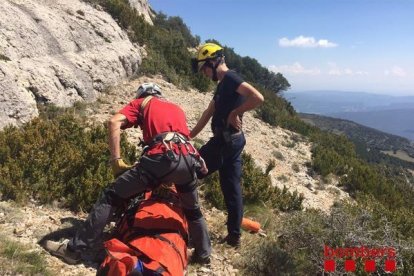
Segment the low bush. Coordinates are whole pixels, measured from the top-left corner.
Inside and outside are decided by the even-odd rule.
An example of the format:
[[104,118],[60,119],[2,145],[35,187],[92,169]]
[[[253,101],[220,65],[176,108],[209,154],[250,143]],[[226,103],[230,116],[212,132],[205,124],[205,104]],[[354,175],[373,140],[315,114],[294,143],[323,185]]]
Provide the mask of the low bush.
[[[300,210],[302,207],[303,196],[295,192],[292,193],[287,190],[287,188],[281,189],[272,185],[270,176],[260,168],[256,166],[253,159],[249,154],[243,153],[242,156],[243,167],[242,174],[242,186],[244,202],[246,204],[256,204],[265,203],[274,208],[283,211]],[[221,190],[219,180],[218,173],[214,173],[205,179],[203,189],[204,187],[206,199],[216,207],[224,210],[225,208],[224,199]]]
[[[360,205],[341,203],[332,209],[332,213],[328,215],[320,211],[310,210],[303,212],[298,212],[284,216],[284,222],[277,231],[269,231],[266,239],[261,239],[242,252],[242,259],[240,263],[245,274],[250,275],[324,275],[325,245],[331,248],[359,248],[363,246],[367,248],[394,248],[397,254],[395,257],[397,268],[395,275],[412,275],[414,271],[414,266],[412,261],[414,257],[413,239],[403,239],[395,228],[399,226],[398,222],[391,222],[381,213],[384,209],[375,199],[367,197],[364,204]],[[384,268],[385,256],[375,258],[377,276],[386,274]],[[336,272],[332,275],[345,275],[344,258],[333,258],[336,262]],[[357,258],[357,275],[365,275],[362,258]]]
[[[40,118],[35,119],[19,128],[13,127],[6,127],[0,134],[0,191],[3,199],[10,199],[23,203],[32,198],[42,203],[49,203],[55,201],[62,201],[63,205],[74,210],[89,209],[96,199],[100,192],[113,178],[109,164],[109,150],[107,140],[107,129],[102,126],[89,126],[70,114],[53,109],[54,119],[46,118],[51,115],[44,115]],[[122,153],[127,161],[133,163],[136,159],[136,149],[128,144],[124,135],[122,141]]]
[[10,58],[9,58],[1,53],[0,54],[0,60],[6,61],[10,61]]

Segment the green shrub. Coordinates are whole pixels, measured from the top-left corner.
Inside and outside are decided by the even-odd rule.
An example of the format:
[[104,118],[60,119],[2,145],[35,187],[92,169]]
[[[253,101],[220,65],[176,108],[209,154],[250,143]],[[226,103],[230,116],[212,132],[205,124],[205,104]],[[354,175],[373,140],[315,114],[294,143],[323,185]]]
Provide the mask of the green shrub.
[[3,54],[1,52],[0,54],[0,60],[5,61],[10,61],[10,58],[9,58]]
[[80,10],[77,10],[76,13],[82,16],[86,15],[85,14],[84,11]]
[[[340,180],[340,184],[345,187],[350,194],[355,197],[360,193],[373,196],[383,204],[389,208],[396,211],[400,208],[407,208],[414,211],[414,191],[407,182],[408,174],[391,166],[383,166],[370,164],[358,158],[356,151],[356,146],[349,140],[345,136],[337,135],[320,130],[301,121],[289,103],[276,95],[264,90],[265,102],[259,109],[257,114],[259,118],[268,123],[275,126],[277,125],[298,133],[307,137],[313,143],[312,154],[311,171],[321,175],[325,177],[330,174],[341,176]],[[279,159],[283,157],[278,151],[273,151],[274,156]],[[299,139],[292,137],[293,141]]]
[[270,159],[267,164],[265,171],[265,174],[268,175],[269,175],[269,174],[276,166],[276,161],[274,159]]
[[294,170],[297,174],[300,170],[299,165],[297,163],[293,163],[292,166],[293,172]]
[[285,175],[283,174],[277,177],[278,182],[279,181],[284,182],[286,182],[290,179]]
[[[264,202],[276,209],[284,211],[299,210],[302,208],[303,197],[295,192],[293,193],[289,192],[286,187],[283,189],[273,186],[269,175],[256,166],[253,159],[250,155],[243,153],[242,156],[243,163],[242,178],[242,186],[244,201],[245,204],[259,204]],[[206,178],[204,187],[206,199],[215,206],[221,209],[225,209],[224,199],[220,187],[218,174],[215,173]]]
[[143,45],[149,42],[149,38],[151,35],[152,30],[152,26],[145,21],[144,17],[139,15],[137,11],[130,6],[128,0],[84,0],[92,4],[97,4],[104,8],[118,23],[124,30],[129,30],[128,35],[131,40],[140,44]]
[[[101,190],[113,179],[109,164],[109,151],[107,141],[107,131],[105,127],[99,126],[88,126],[70,114],[60,113],[56,110],[51,111],[57,116],[53,119],[43,118],[34,119],[20,128],[12,127],[6,127],[0,134],[0,189],[3,199],[11,199],[22,203],[32,198],[44,203],[49,203],[55,200],[63,200],[63,205],[74,210],[87,209],[94,203]],[[134,163],[136,156],[135,148],[128,145],[123,135],[122,142],[122,152],[127,162]]]
[[296,142],[295,141],[292,141],[288,142],[282,143],[283,146],[290,148],[294,148],[296,146]]
[[280,247],[274,239],[267,238],[266,240],[261,240],[256,244],[249,246],[249,251],[242,255],[242,257],[238,264],[244,273],[242,275],[300,275],[297,262],[292,257],[289,253],[282,249]]
[[273,92],[269,91],[265,89],[260,89],[264,97],[264,103],[258,108],[256,112],[258,117],[262,120],[274,126],[282,126],[282,122],[291,117],[296,113],[290,103],[278,96]]
[[199,138],[193,138],[193,144],[196,149],[200,149],[205,143],[203,139]]
[[191,82],[192,86],[202,92],[206,92],[212,90],[214,85],[214,83],[208,78],[202,74],[193,74],[191,77]]
[[[283,223],[277,231],[269,230],[267,238],[252,244],[242,252],[242,259],[241,263],[242,269],[247,275],[320,275],[324,273],[324,246],[326,245],[332,248],[366,247],[371,248],[394,248],[397,253],[396,259],[397,267],[396,275],[412,275],[414,268],[413,257],[414,259],[413,240],[400,236],[396,230],[398,222],[389,221],[383,214],[384,207],[372,198],[367,198],[359,205],[354,205],[342,203],[333,208],[330,215],[314,210],[308,210],[304,212],[297,212],[284,216]],[[384,258],[377,258],[377,275],[384,275]],[[343,260],[337,259],[336,275],[343,275],[344,271]],[[358,263],[356,275],[364,275],[363,266]]]
[[[154,25],[152,26],[145,21],[143,17],[130,6],[128,0],[84,0],[92,4],[98,4],[104,8],[119,24],[125,30],[127,30],[128,35],[131,40],[145,46],[148,56],[144,60],[140,69],[142,74],[157,74],[161,73],[168,81],[185,88],[190,85],[204,92],[211,90],[213,86],[213,82],[200,74],[193,74],[191,71],[191,65],[190,61],[193,55],[188,49],[197,47],[200,43],[200,37],[192,35],[190,30],[180,17],[176,16],[168,16],[162,13],[157,13],[153,19]],[[236,54],[232,48],[224,47],[227,62],[231,68],[237,70],[245,77],[246,81],[256,83],[260,86],[276,93],[286,90],[291,86],[287,80],[279,73],[275,74],[259,64],[256,60],[249,57],[242,57]]]
[[283,155],[280,151],[274,150],[272,153],[275,158],[281,161],[284,161],[285,159]]
[[[237,71],[241,73],[245,80],[250,83],[255,84],[260,91],[267,91],[274,95],[281,92],[289,89],[290,85],[286,78],[280,73],[275,73],[270,71],[265,67],[264,67],[255,59],[247,56],[243,57],[235,53],[233,49],[229,47],[224,47],[224,53],[226,60],[226,64],[232,69]],[[206,41],[209,42],[220,44],[218,41],[210,39]]]
[[203,184],[202,188],[204,191],[205,198],[208,202],[214,206],[219,209],[224,210],[226,209],[226,207],[224,199],[220,185],[218,172],[215,172],[203,180]]

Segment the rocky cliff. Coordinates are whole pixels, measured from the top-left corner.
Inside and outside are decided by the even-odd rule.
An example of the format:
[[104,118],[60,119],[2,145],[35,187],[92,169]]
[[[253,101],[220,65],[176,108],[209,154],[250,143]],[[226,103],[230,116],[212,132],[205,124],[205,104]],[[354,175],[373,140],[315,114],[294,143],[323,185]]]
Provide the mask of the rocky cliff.
[[[126,34],[111,17],[98,6],[94,7],[78,0],[0,0],[0,129],[8,124],[18,125],[28,121],[38,115],[36,103],[51,103],[61,106],[69,106],[78,101],[93,102],[106,87],[113,85],[137,72],[142,56],[142,51],[138,46],[131,43]],[[151,12],[146,0],[130,1],[131,5],[149,21]]]
[[152,16],[154,15],[151,9],[147,0],[128,0],[129,3],[131,7],[133,7],[138,13],[144,17],[146,21],[152,25],[153,24],[152,20]]

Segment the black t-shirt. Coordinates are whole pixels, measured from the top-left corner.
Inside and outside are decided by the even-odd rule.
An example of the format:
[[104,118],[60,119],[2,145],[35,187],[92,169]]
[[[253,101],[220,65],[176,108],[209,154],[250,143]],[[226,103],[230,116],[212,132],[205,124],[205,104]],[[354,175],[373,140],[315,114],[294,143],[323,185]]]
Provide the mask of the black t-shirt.
[[228,70],[224,77],[219,83],[213,98],[215,102],[215,111],[213,115],[211,127],[212,126],[213,133],[216,128],[223,129],[227,126],[227,119],[230,112],[240,106],[244,101],[244,97],[236,91],[240,85],[244,80],[234,71]]

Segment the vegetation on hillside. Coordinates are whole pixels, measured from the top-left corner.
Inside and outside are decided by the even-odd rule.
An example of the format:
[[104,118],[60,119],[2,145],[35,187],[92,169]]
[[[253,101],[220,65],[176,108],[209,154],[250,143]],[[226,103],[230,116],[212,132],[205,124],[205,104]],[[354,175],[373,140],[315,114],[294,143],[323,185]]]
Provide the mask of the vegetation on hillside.
[[[154,22],[153,26],[147,23],[129,4],[128,0],[83,0],[92,4],[97,4],[101,6],[118,21],[121,27],[127,30],[130,39],[145,47],[148,54],[141,66],[141,72],[144,74],[161,74],[169,81],[184,88],[191,86],[196,88],[203,92],[211,90],[214,86],[212,82],[200,74],[193,74],[191,70],[191,58],[196,54],[188,49],[195,49],[200,43],[200,37],[192,35],[190,30],[180,17],[174,16],[170,17],[162,13],[155,14]],[[226,59],[230,67],[242,73],[246,80],[254,83],[276,93],[287,89],[291,86],[287,81],[280,73],[276,74],[261,66],[256,60],[249,57],[242,57],[236,54],[232,48],[225,47],[225,51]]]
[[384,164],[399,166],[414,169],[414,162],[407,161],[382,153],[382,151],[390,151],[395,152],[398,150],[402,150],[406,152],[410,155],[414,156],[414,147],[408,139],[376,130],[371,128],[360,125],[351,121],[312,114],[303,114],[299,114],[301,119],[314,125],[321,129],[326,130],[330,132],[342,134],[346,135],[355,145],[357,154],[362,158],[371,163]]
[[[224,47],[228,65],[240,72],[246,80],[252,82],[265,95],[265,102],[257,111],[257,117],[274,126],[280,126],[301,134],[313,142],[311,170],[323,176],[334,174],[340,178],[340,183],[356,200],[356,205],[338,204],[330,216],[310,209],[289,215],[279,229],[268,228],[269,238],[251,247],[241,267],[248,274],[268,275],[273,274],[319,274],[323,269],[322,256],[324,244],[332,246],[350,247],[361,243],[366,247],[393,246],[398,250],[398,274],[413,275],[414,254],[411,249],[414,242],[414,193],[411,179],[396,169],[381,165],[373,165],[359,158],[354,144],[345,137],[322,131],[303,122],[289,103],[277,95],[291,86],[281,74],[271,73],[252,58],[238,56],[230,47]],[[74,109],[52,109],[20,128],[8,127],[0,132],[0,191],[2,199],[12,199],[23,203],[32,198],[41,202],[61,201],[63,205],[77,210],[90,208],[102,188],[113,179],[108,164],[109,155],[105,128],[101,126],[92,126],[73,116]],[[183,87],[190,85],[206,92],[212,87],[212,82],[199,75],[192,75],[190,65],[191,52],[187,49],[193,48],[201,41],[192,35],[188,28],[180,18],[157,14],[152,27],[129,6],[128,0],[85,0],[91,3],[100,5],[113,16],[128,33],[132,41],[145,45],[148,55],[142,66],[142,73],[155,74],[160,73],[168,80]],[[267,207],[284,211],[301,209],[302,197],[273,187],[268,176],[255,166],[251,157],[244,154],[243,187],[246,203],[253,204],[264,201]],[[212,175],[206,182],[206,195],[210,202],[220,207],[223,203],[216,176]],[[122,138],[122,152],[127,161],[131,163],[136,160],[137,151]]]
[[[307,137],[313,144],[311,170],[323,176],[333,174],[340,177],[340,185],[344,187],[357,202],[355,209],[368,210],[376,223],[374,227],[387,229],[393,233],[395,238],[392,243],[385,239],[385,236],[377,236],[373,239],[365,239],[363,245],[367,247],[374,247],[379,244],[392,246],[398,242],[401,247],[395,246],[400,258],[397,263],[398,275],[407,275],[412,274],[413,268],[414,252],[413,248],[414,240],[413,222],[414,218],[414,177],[411,173],[398,167],[380,164],[371,164],[359,157],[356,150],[356,146],[344,136],[330,133],[309,125],[302,121],[286,104],[280,115],[277,111],[270,108],[262,108],[259,112],[260,118],[272,125],[277,125],[301,134]],[[255,273],[266,275],[262,268],[285,273],[299,274],[311,271],[320,273],[323,268],[323,263],[312,257],[313,253],[308,248],[310,239],[318,241],[314,248],[318,254],[322,254],[324,243],[332,246],[336,244],[329,236],[324,236],[322,232],[332,230],[332,225],[324,223],[329,217],[323,214],[312,215],[311,211],[305,211],[305,215],[299,215],[300,219],[292,224],[296,227],[283,229],[294,236],[290,240],[298,245],[283,247],[283,239],[274,241],[273,246],[267,244],[260,247],[269,249],[267,253],[274,257],[265,258],[262,253],[257,253],[256,259],[259,263],[253,268],[248,268],[249,273]],[[295,235],[303,228],[303,224],[308,224],[313,233],[306,235]],[[343,238],[341,247],[352,247],[356,242]],[[358,237],[362,233],[347,227],[347,235]],[[272,102],[284,102],[275,95],[269,95]],[[274,263],[273,259],[279,259],[282,263]],[[287,218],[288,223],[294,218]],[[339,210],[345,207],[339,206]],[[304,251],[302,246],[306,246]]]
[[[0,132],[0,193],[2,199],[10,199],[23,203],[33,199],[42,203],[61,202],[62,206],[68,207],[74,210],[88,210],[96,200],[100,191],[113,180],[112,172],[109,165],[109,150],[107,142],[107,129],[103,126],[89,126],[80,119],[74,116],[75,108],[63,109],[51,107],[39,117],[24,125],[20,128],[8,126]],[[135,162],[137,154],[134,147],[128,144],[123,134],[121,144],[123,155],[128,162]]]
[[[234,52],[233,48],[228,47],[224,46],[224,54],[226,63],[230,69],[232,69],[238,72],[243,76],[244,80],[258,87],[262,92],[263,90],[277,94],[287,90],[291,87],[288,81],[281,73],[275,73],[262,66],[257,60],[248,56],[243,57]],[[205,41],[215,43],[220,45],[222,44],[218,41],[210,39],[210,40]]]
[[[378,250],[385,248],[392,248],[397,252],[396,256],[387,256],[387,254],[374,258],[376,262],[376,275],[385,275],[385,260],[395,260],[397,266],[394,275],[412,275],[414,271],[414,254],[412,248],[414,242],[401,237],[394,224],[391,223],[374,208],[379,207],[383,210],[374,198],[367,197],[359,204],[338,203],[331,211],[329,215],[317,210],[308,210],[304,212],[289,213],[283,216],[281,224],[269,224],[267,228],[268,237],[258,242],[251,243],[243,251],[239,260],[239,264],[245,275],[325,275],[324,266],[325,259],[336,259],[336,271],[331,275],[342,275],[347,274],[344,265],[346,258],[333,258],[325,255],[325,246],[335,249],[340,248],[359,248],[363,247]],[[355,258],[356,264],[355,275],[370,275],[364,271],[364,258]]]
[[147,56],[144,60],[140,68],[142,74],[161,74],[169,81],[182,87],[194,86],[202,91],[210,90],[211,82],[205,78],[191,73],[190,60],[192,56],[188,49],[196,47],[199,43],[199,38],[192,36],[190,30],[184,23],[180,17],[168,17],[161,13],[157,14],[153,21],[155,25],[151,25],[131,7],[128,0],[83,0],[94,5],[98,4],[106,10],[118,23],[122,28],[126,30],[131,41],[144,46],[147,52]]
[[[251,205],[259,205],[264,204],[278,210],[283,211],[302,210],[302,202],[304,198],[296,192],[290,193],[287,188],[281,189],[272,185],[270,177],[267,172],[263,172],[261,168],[256,165],[251,155],[244,153],[242,155],[242,162],[243,166],[242,171],[242,187],[244,203]],[[218,174],[216,173],[211,175],[204,180],[205,185],[203,187],[205,191],[205,198],[217,208],[224,210],[226,210],[224,199],[221,190]]]
[[[55,201],[60,201],[62,206],[68,207],[74,210],[88,210],[96,200],[101,190],[114,179],[109,164],[109,151],[107,143],[107,131],[104,126],[88,125],[74,114],[79,113],[78,107],[64,109],[51,106],[42,111],[42,115],[19,128],[15,127],[8,127],[0,132],[0,193],[2,199],[11,199],[23,204],[31,199],[44,203],[51,203]],[[251,156],[243,154],[243,187],[246,203],[253,203],[267,202],[274,208],[284,211],[293,210],[300,210],[303,197],[298,194],[272,187],[270,177],[255,165]],[[218,183],[217,174],[206,180],[207,197],[219,208],[224,208],[224,202]],[[135,162],[138,156],[135,148],[128,143],[123,135],[121,141],[121,149],[126,162],[131,164]]]

